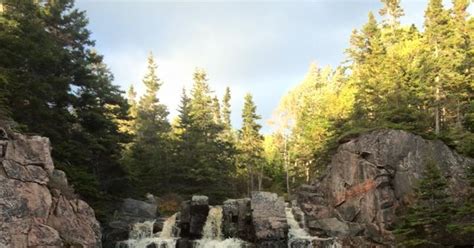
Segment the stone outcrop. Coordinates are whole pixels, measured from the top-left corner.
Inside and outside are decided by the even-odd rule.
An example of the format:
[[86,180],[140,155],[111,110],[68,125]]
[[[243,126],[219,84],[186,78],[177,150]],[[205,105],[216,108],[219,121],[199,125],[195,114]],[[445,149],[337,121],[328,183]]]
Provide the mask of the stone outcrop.
[[181,237],[186,238],[194,239],[198,239],[202,237],[202,230],[204,225],[206,221],[209,210],[208,197],[195,195],[190,201],[185,201],[181,204],[181,208],[179,217],[178,226],[181,231]]
[[288,227],[285,210],[285,203],[283,198],[277,196],[277,194],[268,192],[252,192],[251,202],[252,214],[252,220],[257,246],[263,248],[270,247],[274,248],[287,247],[287,241]]
[[157,231],[162,229],[163,219],[158,218],[158,205],[151,194],[147,202],[129,198],[124,199],[119,210],[116,211],[113,219],[104,226],[103,245],[106,248],[111,247],[109,248],[115,247],[116,242],[128,239],[129,232],[133,224],[151,220],[155,220],[155,223]]
[[94,211],[83,201],[74,196],[72,189],[68,186],[65,173],[55,169],[50,153],[50,144],[48,139],[40,136],[29,136],[13,133],[7,136],[5,131],[0,128],[0,247],[13,247],[17,248],[30,247],[101,247],[101,234],[99,222],[95,219]]
[[435,163],[449,180],[450,191],[455,195],[462,196],[466,191],[464,176],[465,171],[468,166],[474,166],[474,160],[460,156],[440,141],[426,140],[419,136],[404,131],[394,130],[379,130],[359,136],[341,145],[337,151],[323,176],[312,184],[302,186],[298,195],[298,204],[305,213],[307,225],[312,235],[339,237],[342,242],[343,246],[360,247],[383,247],[392,245],[394,241],[392,232],[396,218],[396,210],[410,203],[412,194],[417,181],[421,176],[427,163]]
[[222,206],[223,212],[223,231],[224,237],[228,238],[233,237],[252,242],[254,240],[252,220],[252,214],[250,198],[244,198],[242,199],[230,199],[225,201]]

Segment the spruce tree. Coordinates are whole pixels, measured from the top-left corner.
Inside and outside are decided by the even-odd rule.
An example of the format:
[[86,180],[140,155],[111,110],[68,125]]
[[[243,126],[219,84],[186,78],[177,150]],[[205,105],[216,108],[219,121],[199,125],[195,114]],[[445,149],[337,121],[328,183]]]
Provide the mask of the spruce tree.
[[419,181],[415,191],[415,202],[407,208],[406,213],[401,216],[400,222],[395,231],[399,244],[408,247],[442,247],[439,240],[447,229],[451,217],[453,216],[454,210],[452,202],[447,192],[448,185],[445,177],[434,162],[429,162],[426,166],[423,176]]
[[[246,94],[244,100],[244,106],[242,112],[242,127],[239,132],[239,144],[238,142],[239,153],[238,162],[241,167],[244,168],[247,174],[248,186],[248,191],[261,190],[261,184],[263,176],[263,137],[260,133],[261,126],[257,121],[262,118],[256,113],[256,108],[251,94]],[[256,180],[258,180],[258,185],[256,184]]]
[[136,127],[137,125],[136,136],[136,140],[131,149],[132,162],[130,166],[135,184],[140,194],[150,193],[157,194],[165,192],[167,190],[166,186],[169,178],[168,175],[171,163],[169,135],[170,125],[167,119],[168,112],[165,106],[159,102],[157,94],[162,84],[157,74],[157,66],[151,53],[149,53],[148,60],[147,71],[144,77],[143,82],[146,88],[146,92],[140,99],[137,110]]
[[197,69],[193,76],[194,82],[189,102],[189,108],[185,111],[181,111],[180,116],[181,122],[189,117],[189,124],[181,135],[180,144],[182,156],[186,159],[184,167],[189,168],[185,173],[186,177],[185,183],[186,183],[185,189],[187,194],[193,194],[197,193],[206,194],[210,196],[212,200],[220,200],[232,194],[231,179],[234,170],[232,160],[232,150],[230,146],[220,138],[223,128],[221,123],[216,123],[215,119],[216,113],[216,106],[212,96],[212,92],[209,86],[206,72],[201,69]]
[[223,101],[222,112],[221,116],[222,116],[224,128],[226,130],[231,130],[232,127],[231,122],[231,107],[230,103],[231,99],[231,92],[229,87],[226,87],[225,93],[223,97]]

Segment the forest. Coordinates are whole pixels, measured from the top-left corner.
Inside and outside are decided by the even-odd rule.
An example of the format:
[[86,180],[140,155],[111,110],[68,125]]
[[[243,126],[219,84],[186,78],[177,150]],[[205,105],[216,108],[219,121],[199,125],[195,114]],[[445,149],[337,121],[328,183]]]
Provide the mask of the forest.
[[[169,110],[156,95],[164,83],[160,78],[160,67],[151,51],[147,57],[146,76],[134,85],[143,84],[147,91],[139,97],[133,86],[125,93],[114,82],[114,77],[94,45],[85,12],[75,7],[73,0],[44,1],[26,1],[4,0],[0,5],[0,121],[21,132],[46,136],[51,140],[55,165],[66,172],[77,194],[91,204],[100,220],[106,220],[112,214],[114,202],[127,196],[144,197],[148,193],[160,197],[162,211],[173,211],[180,200],[197,193],[209,196],[212,203],[228,198],[245,196],[258,189],[276,192],[289,198],[298,187],[320,176],[338,145],[349,138],[370,130],[389,128],[406,130],[430,139],[440,139],[461,154],[474,157],[474,20],[468,11],[470,0],[454,0],[448,9],[441,0],[428,0],[425,11],[423,27],[400,24],[400,18],[405,14],[398,0],[381,0],[384,8],[368,14],[366,24],[353,30],[345,61],[335,68],[311,63],[304,79],[281,99],[270,121],[275,131],[264,135],[261,130],[263,121],[251,93],[245,95],[241,127],[234,127],[231,122],[231,108],[232,88],[227,88],[223,96],[215,95],[205,69],[198,68],[188,77],[194,81],[191,89],[182,89],[177,118],[169,119]],[[428,170],[425,183],[420,186],[420,204],[408,213],[399,232],[408,245],[424,241],[413,237],[413,219],[445,223],[448,217],[441,213],[447,209],[460,208],[454,212],[464,214],[474,212],[473,201],[462,207],[446,204],[430,213],[431,219],[423,215],[425,193],[445,199],[441,192],[445,184],[436,169]],[[474,227],[448,223],[453,230],[473,231]],[[474,187],[474,174],[472,169],[466,174]]]

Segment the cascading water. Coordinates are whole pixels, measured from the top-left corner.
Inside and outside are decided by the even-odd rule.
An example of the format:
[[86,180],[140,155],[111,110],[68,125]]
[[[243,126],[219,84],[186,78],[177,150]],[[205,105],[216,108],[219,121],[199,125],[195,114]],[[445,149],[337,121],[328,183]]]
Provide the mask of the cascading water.
[[125,241],[118,242],[116,246],[118,248],[126,247],[127,248],[145,248],[150,245],[154,244],[158,247],[163,248],[174,248],[176,245],[177,239],[175,234],[174,236],[174,232],[176,220],[176,213],[170,217],[164,222],[162,232],[155,234],[153,232],[153,228],[155,221],[147,221],[140,223],[134,224],[129,234],[129,239]]
[[309,235],[307,231],[299,225],[294,216],[292,208],[287,207],[285,210],[286,214],[287,222],[289,226],[288,239],[288,248],[313,248],[313,243],[317,242],[321,244],[321,247],[330,248],[341,248],[341,245],[337,241],[332,238],[322,238],[316,237]]
[[222,208],[218,206],[210,208],[202,233],[203,238],[194,242],[194,248],[240,248],[244,246],[245,242],[239,239],[231,238],[227,239],[223,239],[222,234],[222,223],[223,217]]

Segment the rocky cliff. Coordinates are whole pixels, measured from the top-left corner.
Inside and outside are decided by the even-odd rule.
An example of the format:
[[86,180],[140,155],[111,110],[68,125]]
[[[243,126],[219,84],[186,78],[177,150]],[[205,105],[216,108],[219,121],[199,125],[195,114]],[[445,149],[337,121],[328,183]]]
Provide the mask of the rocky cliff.
[[100,239],[101,235],[99,223],[95,218],[93,209],[86,203],[76,197],[67,182],[66,175],[62,171],[55,169],[50,153],[50,144],[48,139],[40,136],[29,136],[13,133],[8,134],[0,127],[0,247],[13,247],[17,248],[30,247],[101,247]]
[[417,180],[419,179],[427,163],[435,163],[449,180],[450,189],[454,195],[461,196],[465,193],[466,183],[464,179],[465,171],[468,166],[474,166],[474,160],[459,155],[440,141],[426,140],[419,136],[404,131],[394,130],[379,130],[359,136],[341,145],[337,151],[323,176],[311,185],[303,186],[298,195],[298,203],[305,214],[308,228],[313,235],[339,237],[344,247],[385,247],[393,245],[394,239],[392,232],[396,218],[397,209],[409,203]]

